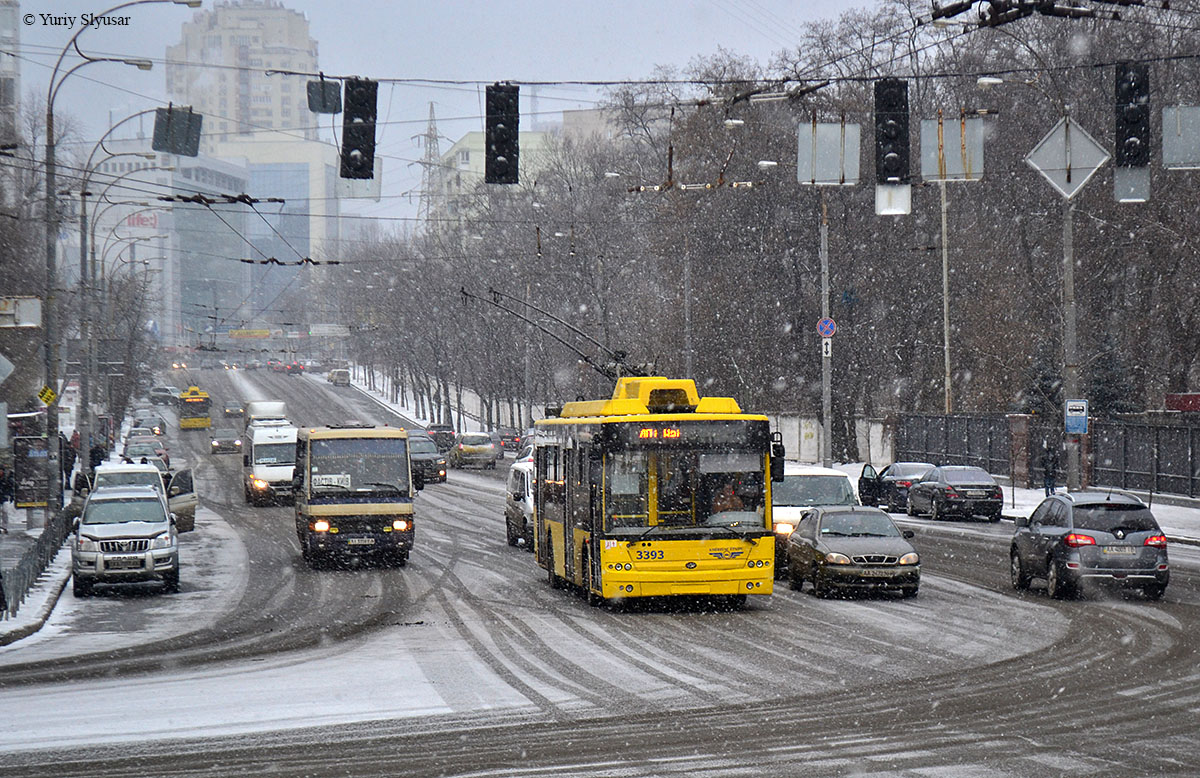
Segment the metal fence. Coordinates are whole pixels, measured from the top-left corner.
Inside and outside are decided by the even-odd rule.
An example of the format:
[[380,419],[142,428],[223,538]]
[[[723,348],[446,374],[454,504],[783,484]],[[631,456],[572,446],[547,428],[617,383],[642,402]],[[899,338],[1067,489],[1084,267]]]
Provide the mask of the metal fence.
[[73,526],[73,515],[68,511],[61,511],[51,518],[36,541],[13,567],[3,572],[3,587],[7,609],[0,611],[0,617],[10,617],[15,616],[26,597],[30,589],[55,557]]
[[1002,416],[983,416],[905,415],[898,418],[896,433],[895,457],[897,461],[923,461],[941,465],[946,464],[979,466],[991,473],[1001,474],[1010,472],[1011,435],[1007,419]]
[[1110,422],[1096,422],[1092,429],[1092,484],[1194,497],[1200,496],[1200,427],[1179,427]]

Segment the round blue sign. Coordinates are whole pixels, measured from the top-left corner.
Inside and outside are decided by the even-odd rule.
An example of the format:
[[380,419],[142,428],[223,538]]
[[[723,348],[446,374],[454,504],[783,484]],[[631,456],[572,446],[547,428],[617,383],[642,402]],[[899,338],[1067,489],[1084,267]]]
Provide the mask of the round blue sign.
[[823,337],[832,337],[836,332],[837,326],[834,320],[830,318],[822,318],[818,323],[818,332]]

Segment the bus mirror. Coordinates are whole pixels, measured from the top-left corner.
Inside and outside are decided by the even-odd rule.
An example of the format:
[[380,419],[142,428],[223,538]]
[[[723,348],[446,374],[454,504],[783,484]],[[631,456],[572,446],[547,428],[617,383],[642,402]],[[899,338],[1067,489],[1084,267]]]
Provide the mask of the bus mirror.
[[784,470],[785,450],[782,442],[773,442],[771,448],[771,480],[774,482],[780,482],[784,480]]
[[243,454],[243,467],[250,467],[250,454]]
[[425,485],[423,472],[417,471],[412,473],[412,482],[414,491],[419,491],[423,489]]

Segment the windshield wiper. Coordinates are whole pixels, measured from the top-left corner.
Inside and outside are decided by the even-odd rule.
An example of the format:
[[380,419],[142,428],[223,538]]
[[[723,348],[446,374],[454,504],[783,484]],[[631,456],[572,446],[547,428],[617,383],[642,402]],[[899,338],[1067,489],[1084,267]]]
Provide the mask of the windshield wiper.
[[628,545],[631,546],[647,537],[648,535],[665,526],[670,526],[663,524],[656,524],[650,526],[644,531],[636,537],[628,541]]
[[746,536],[743,532],[739,532],[729,525],[719,524],[715,525],[707,525],[704,529],[715,529],[724,530],[737,537],[754,545],[757,545],[757,542],[754,538]]
[[386,487],[386,488],[401,494],[405,494],[406,491],[393,483],[385,482],[363,482],[363,486],[367,486]]

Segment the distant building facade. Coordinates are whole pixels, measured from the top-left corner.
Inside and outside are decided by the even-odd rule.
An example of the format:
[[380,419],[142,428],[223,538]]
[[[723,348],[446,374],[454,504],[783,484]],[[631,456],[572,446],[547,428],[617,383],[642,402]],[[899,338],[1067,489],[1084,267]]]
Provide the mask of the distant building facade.
[[182,25],[180,43],[167,48],[166,88],[173,101],[189,105],[205,116],[202,141],[205,152],[216,154],[218,143],[261,136],[264,131],[277,131],[294,140],[317,140],[317,125],[307,106],[305,78],[266,74],[266,70],[277,69],[309,73],[318,72],[317,43],[309,35],[309,23],[303,13],[288,9],[276,0],[234,0],[217,3],[213,9],[195,13],[192,20]]

